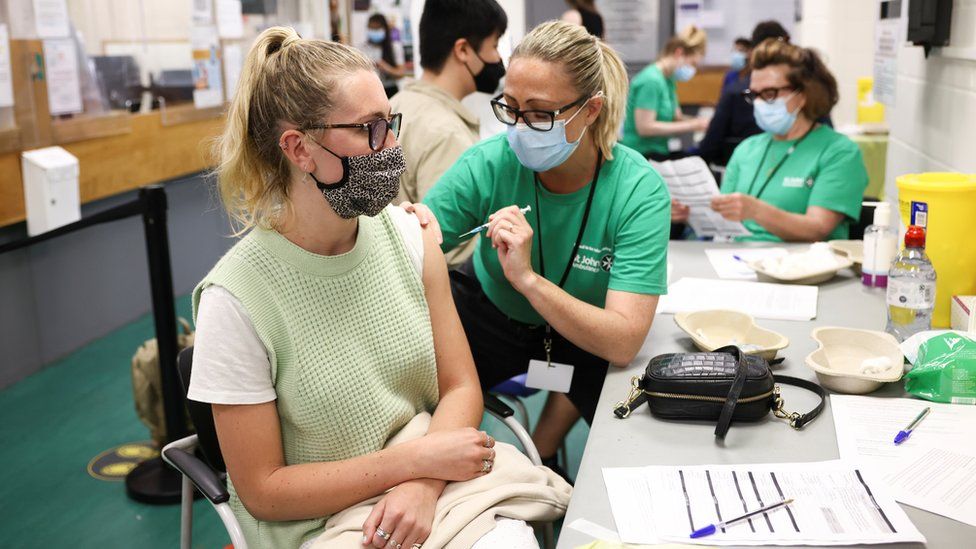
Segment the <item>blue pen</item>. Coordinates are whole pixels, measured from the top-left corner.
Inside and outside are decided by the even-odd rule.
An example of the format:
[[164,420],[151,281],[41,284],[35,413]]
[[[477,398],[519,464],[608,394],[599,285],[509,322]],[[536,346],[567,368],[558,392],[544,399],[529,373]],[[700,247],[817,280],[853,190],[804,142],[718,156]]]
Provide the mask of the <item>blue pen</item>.
[[741,262],[745,262],[745,260],[739,256],[734,254],[732,255],[733,259],[734,259]]
[[930,407],[926,407],[907,427],[896,435],[894,439],[894,444],[898,445],[908,439],[914,430],[925,417],[929,414],[931,409]]
[[765,507],[730,520],[713,524],[697,530],[691,533],[690,538],[694,539],[711,535],[724,528],[729,525],[745,520],[759,514],[774,510],[790,504],[795,500],[791,498]]
[[[475,234],[485,230],[490,226],[490,222],[479,226],[463,234],[459,235],[459,238],[464,238]],[[531,206],[526,206],[520,209],[521,213],[524,214],[531,211]]]

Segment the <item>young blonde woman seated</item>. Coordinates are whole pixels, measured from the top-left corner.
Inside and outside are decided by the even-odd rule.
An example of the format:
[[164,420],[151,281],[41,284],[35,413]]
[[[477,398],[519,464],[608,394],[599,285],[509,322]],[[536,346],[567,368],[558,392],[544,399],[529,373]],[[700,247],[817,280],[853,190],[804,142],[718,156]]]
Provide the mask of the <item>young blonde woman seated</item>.
[[396,196],[404,162],[396,138],[399,122],[368,59],[353,49],[333,42],[302,39],[291,29],[276,27],[262,32],[249,53],[220,144],[219,187],[225,206],[247,233],[199,284],[193,295],[198,330],[189,399],[212,403],[217,434],[228,472],[232,506],[251,547],[425,547],[538,547],[526,520],[551,520],[564,513],[571,488],[548,469],[533,466],[514,449],[477,430],[483,413],[481,392],[471,355],[453,303],[443,254],[412,216],[387,204]]

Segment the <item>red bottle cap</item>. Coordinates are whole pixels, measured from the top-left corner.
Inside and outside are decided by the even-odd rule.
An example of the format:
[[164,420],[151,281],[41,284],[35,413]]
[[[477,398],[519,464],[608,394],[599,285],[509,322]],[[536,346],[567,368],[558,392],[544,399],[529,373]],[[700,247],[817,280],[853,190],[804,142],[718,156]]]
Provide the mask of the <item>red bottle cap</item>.
[[906,247],[913,248],[924,248],[926,239],[925,228],[913,225],[908,228],[904,240]]

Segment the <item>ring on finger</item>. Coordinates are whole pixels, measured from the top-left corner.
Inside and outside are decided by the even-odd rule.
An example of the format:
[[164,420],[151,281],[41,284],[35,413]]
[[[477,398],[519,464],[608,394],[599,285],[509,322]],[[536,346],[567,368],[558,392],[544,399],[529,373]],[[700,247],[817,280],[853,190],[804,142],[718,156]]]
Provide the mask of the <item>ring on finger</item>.
[[490,471],[492,466],[492,462],[490,460],[484,459],[486,460],[482,460],[482,465],[481,472],[486,473]]
[[391,534],[386,532],[381,528],[377,527],[375,534],[377,535],[381,538],[387,541],[389,541]]
[[487,449],[493,447],[495,442],[492,436],[486,434],[487,439],[484,445]]
[[397,549],[401,549],[401,544],[395,541],[394,539],[390,538],[387,544],[387,547],[394,547]]

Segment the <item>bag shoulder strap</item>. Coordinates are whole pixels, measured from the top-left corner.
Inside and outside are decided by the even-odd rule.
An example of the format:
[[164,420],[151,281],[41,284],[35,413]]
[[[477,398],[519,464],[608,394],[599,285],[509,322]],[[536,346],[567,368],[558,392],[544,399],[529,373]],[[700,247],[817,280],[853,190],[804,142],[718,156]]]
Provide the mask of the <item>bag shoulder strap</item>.
[[736,365],[736,373],[727,396],[718,420],[714,434],[718,439],[723,439],[728,431],[738,400],[747,378],[747,367],[746,362],[743,358],[741,350],[736,346],[727,346],[715,350],[714,352],[721,353],[728,353],[734,357]]
[[777,395],[774,404],[773,413],[778,417],[788,419],[791,427],[797,430],[801,429],[807,424],[811,422],[818,417],[824,408],[827,395],[826,391],[818,384],[807,380],[790,376],[778,375],[774,375],[775,382],[795,386],[812,392],[819,396],[820,400],[819,404],[812,410],[804,414],[800,414],[796,412],[788,413],[783,410],[783,399]]

